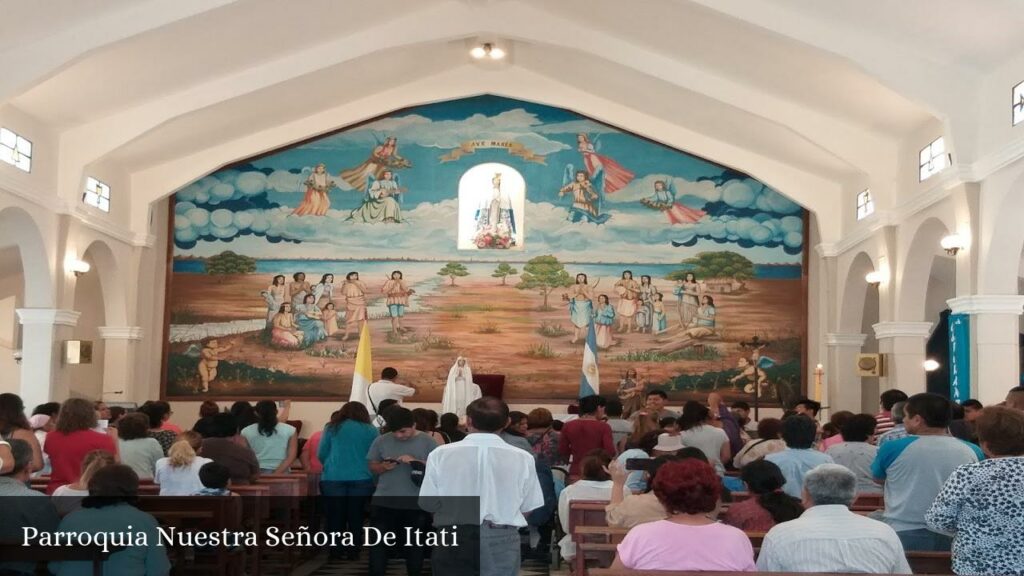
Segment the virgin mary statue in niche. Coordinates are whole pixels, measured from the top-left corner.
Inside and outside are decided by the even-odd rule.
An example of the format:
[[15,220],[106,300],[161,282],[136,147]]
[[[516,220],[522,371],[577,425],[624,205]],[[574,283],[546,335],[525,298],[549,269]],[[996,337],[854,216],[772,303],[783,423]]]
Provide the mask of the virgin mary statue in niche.
[[472,242],[480,249],[508,249],[517,245],[517,232],[515,214],[509,197],[501,189],[501,172],[494,175],[491,181],[492,185],[492,191],[481,203],[475,215],[476,223],[476,232]]

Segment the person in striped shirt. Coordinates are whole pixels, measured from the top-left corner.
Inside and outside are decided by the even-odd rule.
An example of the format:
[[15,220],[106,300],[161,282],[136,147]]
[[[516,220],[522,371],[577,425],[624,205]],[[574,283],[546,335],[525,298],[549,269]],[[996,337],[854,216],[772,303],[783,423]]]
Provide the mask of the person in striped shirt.
[[876,434],[876,443],[879,447],[884,443],[906,437],[909,435],[903,423],[905,416],[905,410],[906,402],[901,401],[894,404],[890,414],[894,425],[889,431],[882,434]]
[[881,410],[875,417],[877,422],[876,431],[876,435],[880,436],[892,429],[895,425],[892,418],[891,412],[894,404],[903,401],[905,402],[908,398],[906,393],[897,389],[891,389],[882,393],[880,397]]

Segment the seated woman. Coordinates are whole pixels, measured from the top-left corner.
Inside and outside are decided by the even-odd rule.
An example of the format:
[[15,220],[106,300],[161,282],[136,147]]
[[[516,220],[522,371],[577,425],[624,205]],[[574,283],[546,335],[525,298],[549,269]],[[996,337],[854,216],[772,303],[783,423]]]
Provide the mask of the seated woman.
[[653,482],[653,492],[668,513],[666,519],[638,525],[631,529],[617,548],[613,569],[741,572],[755,571],[754,554],[750,540],[744,532],[734,527],[718,523],[708,516],[717,513],[721,491],[721,480],[710,465],[693,458],[686,460],[666,463],[658,470]]
[[82,471],[78,479],[71,483],[57,487],[53,494],[53,501],[59,515],[64,516],[80,508],[83,498],[89,495],[88,485],[93,476],[101,469],[116,463],[113,454],[104,450],[95,450],[86,454],[82,461]]
[[244,428],[241,433],[255,453],[262,473],[287,473],[292,463],[297,456],[297,436],[295,427],[283,422],[279,422],[277,406],[273,401],[263,400],[256,404],[255,411],[258,418],[257,422]]
[[749,442],[736,454],[733,460],[733,466],[741,468],[753,462],[760,460],[769,454],[782,451],[786,449],[785,441],[781,439],[782,421],[775,418],[766,418],[759,421],[757,427],[757,439]]
[[278,348],[292,349],[299,348],[304,338],[302,331],[296,325],[291,303],[285,302],[280,307],[279,311],[274,317],[271,324],[271,345]]
[[834,462],[844,466],[854,472],[857,477],[857,494],[882,494],[883,488],[873,480],[872,465],[878,453],[878,447],[868,442],[873,436],[878,423],[872,414],[857,414],[850,417],[842,424],[840,437],[845,441],[834,444],[826,450],[826,454],[833,458]]
[[157,462],[154,478],[154,483],[160,485],[160,496],[186,496],[195,494],[203,488],[199,475],[199,471],[202,466],[212,460],[197,455],[197,450],[201,450],[202,438],[192,430],[183,433],[178,441],[173,444],[168,452],[168,457],[162,458]]
[[[614,461],[609,467],[609,470],[613,484],[609,505],[606,508],[606,522],[610,527],[629,528],[642,524],[662,520],[668,516],[666,510],[653,491],[649,490],[639,494],[631,494],[625,487],[629,472],[624,465]],[[678,461],[677,456],[659,456],[651,461],[645,474],[647,486],[650,486],[661,468],[667,463]]]
[[764,460],[758,460],[742,468],[741,477],[752,497],[732,504],[722,517],[722,522],[745,531],[766,532],[776,524],[797,518],[803,513],[803,507],[800,501],[781,491],[785,481],[780,469],[774,463]]
[[680,435],[683,446],[698,448],[703,452],[720,476],[724,476],[725,469],[723,465],[731,459],[730,443],[727,433],[722,429],[714,426],[711,412],[709,408],[699,402],[691,400],[685,403],[682,413],[678,420],[679,426],[683,429]]
[[[59,525],[58,532],[97,535],[145,533],[146,546],[127,546],[122,550],[112,553],[103,563],[102,574],[130,574],[140,576],[165,576],[170,572],[171,566],[166,553],[167,548],[159,545],[158,523],[154,517],[134,507],[138,499],[139,479],[131,468],[124,465],[114,464],[97,471],[88,483],[89,495],[82,503],[83,508],[66,516]],[[50,563],[50,571],[58,576],[86,576],[93,573],[92,563],[88,561],[63,561]],[[132,541],[141,541],[141,536],[134,536]]]
[[315,304],[316,296],[312,294],[305,295],[302,305],[296,307],[294,317],[299,329],[302,333],[302,337],[300,347],[305,348],[314,344],[327,338],[327,332],[324,324],[322,311]]
[[158,440],[149,436],[149,419],[147,415],[137,412],[133,412],[122,418],[119,427],[118,447],[121,463],[131,467],[141,479],[153,479],[156,462],[164,457],[164,452]]
[[963,465],[952,472],[924,519],[931,530],[954,535],[952,550],[953,572],[957,574],[1024,574],[1024,532],[1021,528],[1021,496],[1024,492],[1024,412],[1007,407],[991,406],[983,409],[974,422],[981,447],[988,458],[977,463]]
[[596,450],[584,457],[581,466],[582,476],[580,480],[566,487],[559,495],[558,508],[558,514],[562,529],[565,535],[559,542],[562,558],[568,561],[574,558],[576,553],[576,548],[571,536],[569,526],[569,515],[570,503],[574,500],[610,500],[613,483],[607,470],[611,460],[611,456],[600,450]]

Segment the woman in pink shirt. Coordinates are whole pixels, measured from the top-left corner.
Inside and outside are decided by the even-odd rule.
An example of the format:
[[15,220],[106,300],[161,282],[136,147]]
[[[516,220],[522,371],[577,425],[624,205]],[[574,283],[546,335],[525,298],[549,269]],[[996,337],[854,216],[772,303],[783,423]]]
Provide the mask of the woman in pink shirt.
[[842,428],[854,415],[851,411],[838,411],[831,416],[829,423],[822,427],[822,439],[819,444],[819,450],[823,452],[827,451],[830,447],[845,442],[840,432]]
[[617,548],[618,553],[612,569],[740,572],[756,570],[752,545],[745,533],[734,527],[718,523],[713,518],[718,508],[721,491],[721,480],[709,464],[695,459],[667,463],[659,468],[653,484],[653,491],[669,514],[667,519],[638,525],[631,529]]

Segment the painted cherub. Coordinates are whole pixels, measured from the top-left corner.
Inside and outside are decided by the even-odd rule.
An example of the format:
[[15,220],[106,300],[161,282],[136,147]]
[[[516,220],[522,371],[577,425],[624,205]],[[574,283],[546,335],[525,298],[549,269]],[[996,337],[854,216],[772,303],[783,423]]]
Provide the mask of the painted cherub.
[[217,369],[219,362],[219,354],[229,350],[233,347],[229,345],[223,347],[219,346],[219,341],[215,338],[210,338],[204,345],[201,352],[201,357],[198,366],[198,370],[199,376],[202,382],[202,392],[208,392],[210,383],[217,378]]

